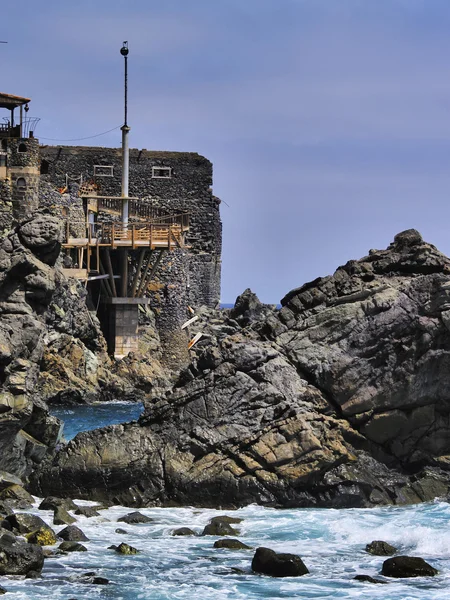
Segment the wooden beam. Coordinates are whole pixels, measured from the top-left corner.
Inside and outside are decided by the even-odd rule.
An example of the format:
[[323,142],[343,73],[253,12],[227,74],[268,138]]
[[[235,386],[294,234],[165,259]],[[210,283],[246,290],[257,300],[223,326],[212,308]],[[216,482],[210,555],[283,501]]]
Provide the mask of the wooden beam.
[[[163,254],[166,250],[164,248],[159,251],[159,254],[148,276],[144,279],[143,284],[143,289],[145,289],[148,285],[152,279],[161,261]],[[142,284],[141,282],[141,286],[142,288]]]
[[106,265],[110,279],[109,280],[113,297],[117,297],[117,295],[112,266],[110,254],[110,250],[109,249],[105,249],[105,253]]
[[146,252],[146,249],[141,249],[138,265],[134,277],[132,285],[131,293],[131,297],[135,297],[136,292],[139,278],[143,263]]
[[125,248],[121,252],[121,275],[122,279],[121,286],[121,293],[122,297],[127,297],[128,287],[128,252]]
[[[101,282],[106,292],[106,296],[112,297],[112,293],[110,285],[108,280],[101,280]],[[99,270],[101,274],[105,274],[105,270],[101,261],[100,259],[99,262]]]
[[142,297],[142,295],[144,288],[145,279],[150,267],[153,252],[151,249],[148,254],[148,258],[145,269],[144,268],[144,273],[142,274],[141,281],[139,288],[135,297]]

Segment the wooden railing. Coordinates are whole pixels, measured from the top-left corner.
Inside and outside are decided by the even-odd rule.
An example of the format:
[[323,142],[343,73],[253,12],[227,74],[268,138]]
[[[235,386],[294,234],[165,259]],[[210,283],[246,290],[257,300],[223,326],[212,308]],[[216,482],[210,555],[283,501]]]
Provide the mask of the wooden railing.
[[184,234],[189,228],[189,213],[169,216],[165,215],[147,222],[130,223],[112,222],[84,224],[86,235],[82,238],[73,236],[72,231],[79,230],[81,223],[66,220],[65,237],[63,244],[69,246],[80,246],[84,245],[107,246],[114,248],[118,246],[141,247],[145,245],[162,248],[182,247],[184,243]]

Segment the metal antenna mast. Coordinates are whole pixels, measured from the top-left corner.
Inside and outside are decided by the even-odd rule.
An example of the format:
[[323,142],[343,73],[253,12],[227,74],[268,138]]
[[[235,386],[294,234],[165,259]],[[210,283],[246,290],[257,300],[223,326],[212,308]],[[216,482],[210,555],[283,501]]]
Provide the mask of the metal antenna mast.
[[127,63],[129,51],[128,46],[128,42],[124,41],[120,52],[124,59],[124,124],[121,128],[122,134],[122,205],[122,220],[125,227],[128,223],[129,203],[128,201],[129,191],[129,141],[128,139],[130,128],[127,121],[128,103],[128,67]]

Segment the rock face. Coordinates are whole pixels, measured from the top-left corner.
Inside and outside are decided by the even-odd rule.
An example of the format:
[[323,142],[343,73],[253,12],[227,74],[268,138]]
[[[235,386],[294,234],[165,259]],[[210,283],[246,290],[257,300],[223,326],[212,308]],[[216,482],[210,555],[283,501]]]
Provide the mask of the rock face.
[[173,391],[146,403],[146,411],[138,423],[114,426],[80,435],[43,464],[32,480],[35,492],[119,502],[134,506],[161,504],[192,504],[204,506],[239,506],[254,502],[275,506],[357,507],[418,502],[449,494],[450,473],[450,260],[411,229],[398,235],[386,251],[371,250],[368,256],[338,268],[333,276],[318,279],[288,293],[279,312],[270,310],[258,319],[249,307],[258,303],[246,291],[241,316],[246,314],[251,322],[243,328],[230,316],[209,320],[208,337],[195,350],[190,368],[184,371]]

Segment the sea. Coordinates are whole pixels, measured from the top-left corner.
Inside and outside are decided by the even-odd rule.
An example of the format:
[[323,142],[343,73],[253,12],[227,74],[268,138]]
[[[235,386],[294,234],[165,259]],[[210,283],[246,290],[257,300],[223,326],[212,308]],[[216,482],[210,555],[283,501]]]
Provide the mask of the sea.
[[[19,600],[91,600],[100,599],[131,600],[256,600],[321,599],[446,600],[450,599],[450,504],[436,500],[430,503],[405,507],[388,507],[372,509],[272,509],[251,505],[235,511],[201,509],[193,507],[140,509],[154,521],[133,526],[118,522],[119,518],[134,510],[123,506],[116,506],[100,511],[100,516],[89,518],[77,516],[79,526],[90,540],[84,543],[88,551],[47,558],[41,579],[1,578],[0,583],[9,593],[4,597]],[[125,402],[111,404],[52,409],[53,413],[65,420],[66,438],[70,440],[77,432],[113,423],[136,419],[143,406]],[[435,578],[388,579],[380,575],[383,558],[366,554],[364,546],[374,540],[383,540],[397,547],[402,554],[422,557],[440,571]],[[260,546],[300,555],[311,573],[302,577],[273,578],[252,573],[251,563],[255,548]],[[215,537],[200,535],[211,517],[224,514],[241,518],[238,538],[253,549],[247,550],[213,549]],[[108,547],[122,542],[130,544],[141,552],[137,555],[123,556]],[[84,584],[79,577],[90,572],[109,580],[107,585]],[[366,574],[387,581],[387,585],[357,582],[353,578],[359,574]],[[174,537],[171,532],[178,527],[190,527],[198,537]],[[38,511],[40,499],[36,498],[33,510],[52,526],[52,511]],[[93,505],[92,501],[78,501],[83,505]],[[117,528],[125,529],[126,534],[116,533]]]

